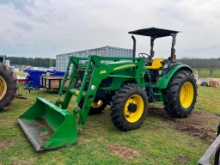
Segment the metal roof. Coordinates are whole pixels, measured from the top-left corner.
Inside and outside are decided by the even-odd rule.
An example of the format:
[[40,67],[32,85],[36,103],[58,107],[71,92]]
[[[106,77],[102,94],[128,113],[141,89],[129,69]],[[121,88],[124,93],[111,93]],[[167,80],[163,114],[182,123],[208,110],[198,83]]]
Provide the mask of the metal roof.
[[152,27],[150,28],[140,29],[138,30],[130,31],[129,34],[142,35],[144,36],[157,37],[155,38],[170,36],[173,34],[176,34],[180,32],[178,31],[176,31],[163,29]]

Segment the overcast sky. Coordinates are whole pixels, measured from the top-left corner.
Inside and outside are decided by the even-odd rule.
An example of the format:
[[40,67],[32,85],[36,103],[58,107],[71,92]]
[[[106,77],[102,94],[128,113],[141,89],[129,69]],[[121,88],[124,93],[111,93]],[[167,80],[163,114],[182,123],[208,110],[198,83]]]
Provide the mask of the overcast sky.
[[[5,54],[9,56],[36,57],[45,57],[54,58],[59,54],[107,46],[112,46],[132,49],[132,41],[128,32],[134,30],[142,28],[155,27],[181,31],[177,36],[176,53],[178,58],[185,57],[189,57],[216,58],[220,57],[220,12],[219,8],[220,4],[220,0],[125,0],[109,0],[107,1],[101,0],[41,0],[0,0],[0,54]],[[155,41],[155,55],[165,57],[170,55],[171,38],[165,39]],[[137,37],[138,51],[149,53],[149,37]]]

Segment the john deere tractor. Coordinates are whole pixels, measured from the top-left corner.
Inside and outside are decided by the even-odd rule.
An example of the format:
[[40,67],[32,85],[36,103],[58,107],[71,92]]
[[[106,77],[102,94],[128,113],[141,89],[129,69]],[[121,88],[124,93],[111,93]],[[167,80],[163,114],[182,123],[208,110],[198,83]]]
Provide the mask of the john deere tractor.
[[[187,117],[193,109],[196,101],[197,91],[196,81],[193,76],[191,67],[175,61],[175,51],[174,47],[178,31],[169,30],[154,28],[148,28],[129,32],[129,34],[147,36],[151,38],[151,47],[150,54],[140,53],[136,56],[136,39],[132,35],[133,43],[133,57],[103,57],[95,55],[91,55],[87,58],[69,57],[69,61],[63,81],[58,95],[58,99],[55,104],[38,96],[36,102],[22,115],[18,119],[18,123],[29,139],[37,151],[52,149],[77,143],[78,139],[78,131],[82,128],[86,121],[88,114],[100,113],[104,109],[106,105],[110,105],[110,117],[115,127],[123,131],[127,131],[136,129],[141,126],[148,113],[148,108],[150,103],[159,103],[164,104],[164,109],[170,116],[180,118]],[[172,37],[171,55],[167,59],[161,58],[154,58],[154,50],[153,48],[155,39],[168,36]],[[76,105],[72,112],[69,112],[68,107],[72,97],[75,96]],[[60,99],[63,93],[64,85],[69,75],[70,79],[69,84],[65,94],[64,99]]]
[[12,72],[11,69],[4,64],[5,60],[5,55],[0,55],[0,111],[5,109],[10,105],[17,95],[18,93],[18,86],[17,79],[15,73]]

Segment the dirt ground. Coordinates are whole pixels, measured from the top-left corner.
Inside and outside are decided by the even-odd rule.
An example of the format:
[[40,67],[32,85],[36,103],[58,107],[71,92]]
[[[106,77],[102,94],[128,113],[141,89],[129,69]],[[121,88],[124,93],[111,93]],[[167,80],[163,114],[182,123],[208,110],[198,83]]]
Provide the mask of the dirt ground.
[[8,147],[13,145],[14,142],[11,140],[2,140],[4,141],[0,141],[0,148]]
[[209,143],[213,141],[216,137],[217,127],[217,125],[220,121],[220,117],[217,115],[200,111],[194,110],[192,112],[188,117],[180,119],[181,118],[173,118],[168,115],[165,110],[161,109],[150,109],[149,112],[149,116],[154,116],[160,118],[160,119],[170,123],[171,125],[171,129],[174,129],[178,131],[186,134],[190,136],[196,137],[203,140],[205,142]]
[[[148,114],[149,116],[153,116],[159,118],[163,121],[167,122],[170,124],[170,128],[180,132],[183,133],[187,134],[188,136],[192,136],[198,138],[202,140],[207,144],[211,144],[216,137],[217,127],[218,122],[220,122],[220,116],[213,114],[200,111],[196,110],[193,110],[191,114],[188,117],[180,119],[181,118],[175,118],[171,117],[167,114],[165,110],[161,109],[150,109]],[[133,159],[134,156],[140,153],[140,151],[135,150],[128,147],[120,146],[119,144],[115,143],[110,143],[109,146],[110,152],[120,157],[125,160],[129,160]],[[179,156],[175,159],[179,162],[186,163],[190,160],[188,156]],[[154,126],[157,127],[162,127],[155,124]]]
[[129,160],[133,159],[134,156],[140,153],[139,152],[139,151],[133,149],[128,147],[122,146],[116,143],[110,143],[108,147],[109,147],[111,153],[112,153],[120,157],[125,160]]

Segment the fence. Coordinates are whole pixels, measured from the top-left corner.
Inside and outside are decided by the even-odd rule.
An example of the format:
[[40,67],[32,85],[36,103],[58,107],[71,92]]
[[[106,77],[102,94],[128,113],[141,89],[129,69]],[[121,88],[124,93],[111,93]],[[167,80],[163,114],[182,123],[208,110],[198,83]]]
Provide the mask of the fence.
[[214,165],[220,165],[219,159],[220,155],[220,125],[219,123],[217,131],[217,135],[218,135],[215,141],[213,142],[205,153],[200,159],[198,163],[200,165],[210,165],[214,155]]

